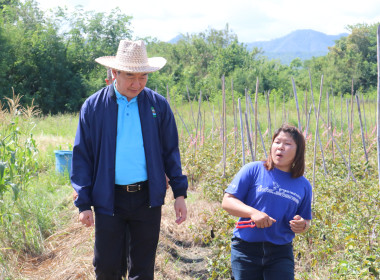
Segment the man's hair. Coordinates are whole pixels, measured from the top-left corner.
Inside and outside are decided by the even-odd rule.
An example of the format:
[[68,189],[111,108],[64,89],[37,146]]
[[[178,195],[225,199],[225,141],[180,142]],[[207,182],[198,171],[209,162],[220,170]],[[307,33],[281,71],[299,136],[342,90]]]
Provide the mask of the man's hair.
[[288,133],[292,137],[295,142],[297,147],[295,157],[293,162],[291,166],[291,170],[290,170],[292,178],[297,178],[303,176],[305,168],[305,139],[302,133],[295,127],[284,123],[281,127],[276,130],[272,138],[271,147],[268,157],[264,165],[267,170],[271,170],[275,168],[271,152],[273,143],[275,139],[281,132]]

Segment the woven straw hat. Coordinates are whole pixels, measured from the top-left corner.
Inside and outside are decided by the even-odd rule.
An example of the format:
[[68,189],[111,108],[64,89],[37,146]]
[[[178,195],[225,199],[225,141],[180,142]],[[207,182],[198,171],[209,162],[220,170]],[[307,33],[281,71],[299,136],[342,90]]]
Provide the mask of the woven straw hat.
[[118,50],[116,56],[106,56],[95,59],[96,62],[106,67],[121,71],[132,73],[149,73],[157,71],[161,69],[166,63],[166,59],[162,57],[156,57],[148,58],[145,45],[143,41],[139,40],[140,41],[121,40],[119,44]]

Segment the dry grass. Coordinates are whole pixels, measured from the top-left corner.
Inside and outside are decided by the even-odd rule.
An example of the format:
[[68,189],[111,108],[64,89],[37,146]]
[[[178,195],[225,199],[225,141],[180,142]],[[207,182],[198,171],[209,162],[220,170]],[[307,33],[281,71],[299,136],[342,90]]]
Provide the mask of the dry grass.
[[41,135],[37,135],[34,137],[37,143],[38,150],[41,152],[46,152],[49,147],[54,147],[52,148],[59,149],[56,147],[59,147],[63,145],[62,143],[70,143],[73,141],[72,138],[68,137],[59,136],[49,135],[39,134]]
[[20,276],[24,279],[46,280],[53,279],[95,279],[92,268],[93,228],[87,228],[78,223],[77,218],[77,211],[73,206],[67,210],[71,212],[72,218],[70,222],[65,229],[60,230],[45,240],[45,252],[40,257],[20,259]]
[[[207,272],[206,267],[207,261],[207,257],[210,253],[210,249],[194,242],[193,233],[190,228],[193,227],[198,228],[202,222],[200,218],[202,211],[207,210],[211,211],[219,205],[213,205],[198,198],[188,200],[188,218],[186,222],[179,226],[175,223],[175,215],[173,207],[173,198],[169,190],[163,211],[161,232],[156,261],[155,278],[161,280],[173,280],[180,279],[184,280],[197,279],[207,279]],[[32,258],[24,257],[19,257],[19,279],[36,280],[41,280],[60,279],[64,280],[79,279],[95,279],[92,265],[94,234],[93,228],[86,228],[79,224],[77,220],[78,215],[76,207],[72,206],[67,210],[71,216],[71,220],[67,227],[57,232],[45,240],[45,252],[40,256]]]

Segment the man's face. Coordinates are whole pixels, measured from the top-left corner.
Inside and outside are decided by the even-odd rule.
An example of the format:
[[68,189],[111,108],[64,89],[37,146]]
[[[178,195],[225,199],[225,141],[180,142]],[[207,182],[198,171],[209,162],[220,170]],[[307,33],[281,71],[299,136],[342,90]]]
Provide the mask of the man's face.
[[143,90],[146,85],[148,78],[148,74],[146,73],[130,73],[114,70],[112,70],[114,76],[116,80],[116,88],[119,92],[121,94],[126,97],[127,97],[128,102],[129,101],[135,97]]

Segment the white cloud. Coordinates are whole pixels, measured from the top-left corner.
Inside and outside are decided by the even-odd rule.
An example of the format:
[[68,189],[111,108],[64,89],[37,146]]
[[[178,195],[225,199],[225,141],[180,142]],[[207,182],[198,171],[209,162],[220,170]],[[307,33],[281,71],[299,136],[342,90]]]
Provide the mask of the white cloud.
[[[156,1],[156,0],[135,1],[115,0],[109,3],[99,0],[60,0],[58,5],[72,7],[82,5],[85,10],[109,11],[118,6],[124,14],[134,17],[131,22],[135,37],[141,37],[152,36],[164,41],[168,41],[180,33],[198,33],[204,31],[208,28],[224,29],[227,23],[232,31],[237,34],[240,42],[250,42],[260,40],[267,40],[284,36],[297,29],[311,29],[329,34],[335,34],[346,32],[345,26],[360,23],[374,24],[380,21],[380,0],[324,0],[316,1],[294,0],[200,0],[187,1],[169,0]],[[42,9],[56,7],[55,1],[47,0],[38,0]]]

